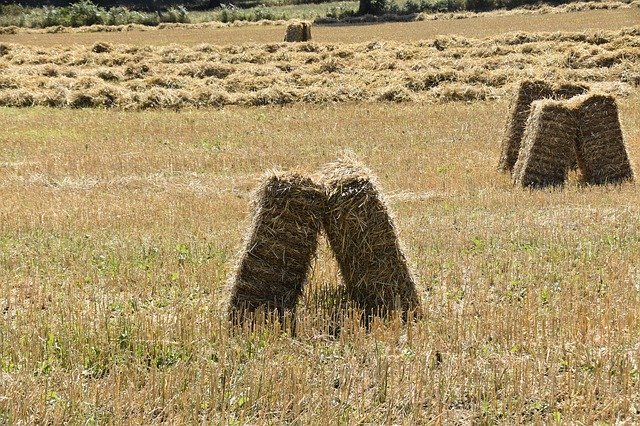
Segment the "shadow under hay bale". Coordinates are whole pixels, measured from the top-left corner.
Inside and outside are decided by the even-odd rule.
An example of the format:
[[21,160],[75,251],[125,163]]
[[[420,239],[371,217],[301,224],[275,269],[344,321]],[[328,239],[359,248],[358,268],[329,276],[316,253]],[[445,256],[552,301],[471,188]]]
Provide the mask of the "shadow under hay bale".
[[311,40],[311,22],[294,22],[287,25],[286,30],[284,41],[287,42],[302,42]]
[[516,185],[526,187],[534,187],[557,186],[563,185],[567,177],[568,171],[575,159],[575,146],[577,135],[577,124],[574,112],[563,101],[542,100],[533,102],[530,115],[527,121],[522,141],[522,146],[513,171],[513,180]]
[[355,306],[363,311],[365,324],[369,325],[372,315],[386,316],[396,311],[405,316],[409,310],[419,309],[419,299],[414,280],[398,240],[393,222],[387,207],[368,170],[351,159],[344,159],[328,165],[323,171],[323,182],[327,193],[324,227],[328,241],[336,258],[348,297]]
[[582,172],[583,181],[588,184],[597,184],[618,183],[628,180],[633,180],[634,176],[625,145],[618,115],[618,109],[615,99],[609,95],[594,94],[577,97],[573,102],[579,124],[576,151],[579,167]]
[[243,322],[251,317],[258,311],[277,311],[282,323],[286,311],[294,312],[297,301],[302,292],[317,246],[318,238],[322,225],[324,206],[324,191],[310,179],[294,173],[270,175],[258,191],[254,203],[254,212],[252,224],[246,239],[245,248],[231,283],[231,291],[228,312],[233,322]]
[[498,168],[502,171],[512,171],[517,160],[526,123],[530,113],[532,102],[542,99],[552,97],[553,93],[551,86],[543,81],[533,81],[527,80],[520,83],[516,96],[511,106],[511,110],[508,119],[506,132],[502,144],[501,154]]

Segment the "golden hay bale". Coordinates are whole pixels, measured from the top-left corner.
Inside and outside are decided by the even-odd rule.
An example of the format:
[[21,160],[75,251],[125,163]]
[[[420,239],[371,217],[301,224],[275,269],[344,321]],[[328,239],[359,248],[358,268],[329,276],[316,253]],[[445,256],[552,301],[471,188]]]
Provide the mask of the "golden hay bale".
[[592,94],[575,98],[573,102],[575,106],[579,122],[576,148],[578,162],[585,183],[592,184],[619,183],[626,180],[632,180],[634,176],[625,145],[619,121],[617,105],[615,99],[611,96],[599,94]]
[[551,86],[543,81],[536,81],[526,80],[521,82],[516,95],[512,103],[510,112],[507,124],[506,133],[502,142],[502,149],[498,168],[502,171],[512,171],[517,160],[526,123],[530,113],[532,102],[538,100],[551,97],[553,92]]
[[245,244],[245,248],[232,279],[228,312],[232,320],[244,320],[258,309],[277,310],[282,321],[286,310],[293,310],[302,291],[316,250],[319,233],[321,229],[324,209],[324,194],[321,187],[308,178],[295,173],[275,174],[267,177],[253,200],[254,208],[253,220]]
[[370,172],[354,160],[347,158],[327,165],[322,174],[326,192],[326,210],[324,220],[324,227],[328,241],[335,255],[346,290],[347,295],[354,304],[365,312],[365,324],[369,322],[370,316],[375,314],[386,315],[394,311],[400,312],[406,317],[407,311],[419,308],[419,299],[414,280],[399,242],[392,218]]
[[558,100],[567,99],[587,93],[590,89],[590,87],[586,85],[581,84],[567,83],[561,83],[553,87],[553,98]]
[[303,22],[293,22],[287,25],[286,30],[284,41],[287,42],[302,42],[311,40],[311,23],[302,21]]
[[516,185],[526,187],[538,187],[563,185],[567,177],[567,173],[575,158],[575,144],[577,136],[577,124],[574,112],[564,101],[540,100],[532,103],[532,110],[525,127],[521,149],[513,170],[513,180]]

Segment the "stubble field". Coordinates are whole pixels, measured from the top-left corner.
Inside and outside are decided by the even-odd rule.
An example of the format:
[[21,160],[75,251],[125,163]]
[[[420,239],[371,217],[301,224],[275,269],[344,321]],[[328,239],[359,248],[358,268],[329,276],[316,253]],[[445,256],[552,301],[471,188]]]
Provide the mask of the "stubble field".
[[[555,42],[549,34],[527,34],[533,50],[508,64],[500,61],[506,45],[497,43],[517,36],[498,34],[492,21],[468,20],[482,40],[467,32],[461,53],[484,43],[487,57],[449,57],[449,64],[469,60],[499,63],[505,80],[487,100],[451,101],[413,90],[406,102],[389,102],[374,96],[314,102],[302,98],[284,106],[257,107],[239,103],[221,108],[183,106],[178,112],[158,105],[149,110],[138,105],[73,109],[65,91],[57,107],[0,108],[0,423],[123,423],[334,424],[607,423],[640,421],[640,230],[640,200],[635,183],[614,187],[581,187],[574,175],[565,189],[530,191],[512,187],[509,177],[496,171],[510,95],[526,61],[530,73],[600,84],[618,94],[622,126],[633,165],[640,164],[640,96],[636,79],[639,41],[638,26],[622,31],[637,8],[624,15],[611,10],[584,27],[579,14],[566,14],[546,31],[573,33],[576,68],[547,55]],[[393,211],[403,244],[419,279],[426,315],[416,322],[380,321],[368,332],[353,324],[332,335],[330,301],[322,298],[341,284],[337,267],[323,241],[300,307],[297,336],[291,337],[275,326],[232,334],[221,310],[227,277],[232,269],[250,218],[249,201],[264,172],[274,168],[312,172],[347,151],[356,153],[376,174]],[[28,70],[57,66],[81,74],[94,72],[93,62],[17,64],[8,55],[33,49],[19,33],[0,38],[10,51],[1,57],[0,78],[14,81],[17,87],[0,86],[0,98],[35,78]],[[331,46],[347,51],[374,42],[390,44],[398,69],[411,70],[405,61],[430,59],[398,57],[397,52],[416,50],[420,39],[442,59],[447,51],[434,48],[434,33],[389,43],[375,26],[356,27],[362,40],[313,41],[321,54]],[[70,49],[90,58],[98,41],[126,54],[127,48],[97,32]],[[128,41],[161,58],[160,47],[144,48],[149,42]],[[370,68],[368,77],[386,79],[392,72]],[[268,67],[243,61],[234,72]],[[596,57],[610,57],[609,66],[592,64]],[[341,80],[346,91],[350,84],[338,73],[324,81]],[[226,48],[202,39],[223,57]],[[43,46],[59,34],[39,34]],[[451,75],[458,79],[466,70],[452,68]],[[254,42],[250,48],[273,54]],[[29,91],[39,100],[35,84]]]

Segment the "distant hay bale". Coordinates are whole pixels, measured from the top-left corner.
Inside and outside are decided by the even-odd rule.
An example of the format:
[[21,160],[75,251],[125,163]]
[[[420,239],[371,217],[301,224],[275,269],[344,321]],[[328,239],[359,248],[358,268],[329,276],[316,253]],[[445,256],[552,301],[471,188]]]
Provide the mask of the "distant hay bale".
[[353,159],[343,159],[327,166],[323,172],[323,182],[327,193],[324,227],[327,238],[336,258],[349,298],[365,313],[365,322],[368,323],[370,316],[375,314],[386,315],[394,311],[400,312],[404,315],[410,310],[419,308],[419,299],[415,283],[404,254],[400,246],[392,218],[370,172]]
[[268,311],[276,310],[282,320],[286,310],[294,310],[297,301],[302,292],[317,246],[318,237],[322,226],[324,197],[321,187],[308,178],[294,173],[271,174],[259,189],[254,200],[254,211],[252,224],[246,239],[245,248],[231,282],[231,290],[228,312],[232,319],[243,321],[258,309],[262,308]]
[[575,146],[577,135],[577,121],[573,110],[562,101],[540,100],[532,103],[532,110],[525,127],[521,149],[513,170],[513,180],[516,185],[526,187],[534,187],[557,186],[563,185],[567,177],[567,173],[575,158]]
[[611,96],[599,94],[593,94],[575,98],[574,103],[579,120],[577,144],[577,158],[584,182],[590,184],[619,183],[626,180],[633,180],[634,176],[625,145],[618,115],[618,109],[615,99]]
[[293,22],[287,25],[286,30],[284,41],[287,42],[302,42],[311,40],[311,23],[302,21],[303,22]]
[[551,86],[545,82],[541,81],[536,81],[526,80],[521,82],[516,95],[512,103],[507,125],[506,133],[502,142],[502,150],[498,168],[502,171],[512,171],[517,160],[526,123],[530,113],[532,102],[542,99],[551,97],[553,93]]

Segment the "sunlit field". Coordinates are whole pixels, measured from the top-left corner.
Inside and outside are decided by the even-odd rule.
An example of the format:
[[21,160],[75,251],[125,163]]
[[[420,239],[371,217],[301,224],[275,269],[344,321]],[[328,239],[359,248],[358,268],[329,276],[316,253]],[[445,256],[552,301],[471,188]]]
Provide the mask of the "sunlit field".
[[[32,102],[0,110],[0,424],[150,424],[474,424],[640,422],[640,197],[634,182],[612,187],[584,187],[573,174],[564,188],[532,191],[513,187],[509,176],[496,171],[511,95],[519,78],[538,76],[597,84],[617,96],[622,127],[632,164],[640,165],[639,31],[637,9],[475,19],[442,21],[345,27],[313,27],[315,50],[278,44],[283,26],[120,33],[18,34],[0,36],[6,51],[0,58],[0,100],[27,90],[38,101],[48,81],[63,85],[59,104]],[[347,152],[353,153],[375,173],[394,216],[401,240],[418,281],[424,316],[406,324],[397,319],[376,320],[369,332],[347,317],[339,334],[334,333],[334,316],[320,296],[341,285],[337,266],[323,238],[299,309],[295,336],[275,322],[255,331],[231,329],[223,310],[227,284],[249,225],[251,196],[266,172],[275,169],[312,173]],[[348,92],[364,74],[373,90],[358,98],[309,100],[302,98],[266,106],[239,102],[217,105],[72,104],[64,79],[97,78],[96,71],[105,67],[122,77],[109,85],[148,84],[149,76],[125,78],[127,64],[96,64],[99,55],[148,55],[155,79],[177,79],[189,63],[162,63],[167,42],[189,45],[174,55],[217,55],[233,73],[251,75],[276,65],[230,61],[249,51],[253,57],[287,54],[304,77],[330,59],[344,68],[324,76],[327,87],[335,80]],[[468,84],[469,72],[458,64],[497,64],[502,80],[487,97],[438,97],[429,92],[444,84]],[[406,75],[418,61],[440,70],[450,65],[453,80],[419,91],[407,86]],[[220,44],[241,43],[241,33],[254,40],[240,53],[197,34],[220,34]],[[389,80],[402,87],[407,99],[376,97]],[[378,43],[385,55],[364,57],[368,43]],[[384,59],[396,66],[399,81],[392,80],[394,68],[372,67]],[[530,40],[531,52],[509,42],[519,37]],[[561,37],[573,52],[573,56],[552,46]],[[308,65],[298,57],[324,54],[329,55]],[[361,62],[335,54],[339,51],[362,55]],[[461,43],[441,51],[433,43]],[[98,41],[113,51],[94,53]],[[214,62],[213,56],[201,56],[196,63]],[[82,44],[65,48],[48,49],[61,43]],[[48,66],[56,75],[39,73]],[[193,96],[191,85],[180,89]],[[528,33],[502,34],[509,29]]]

